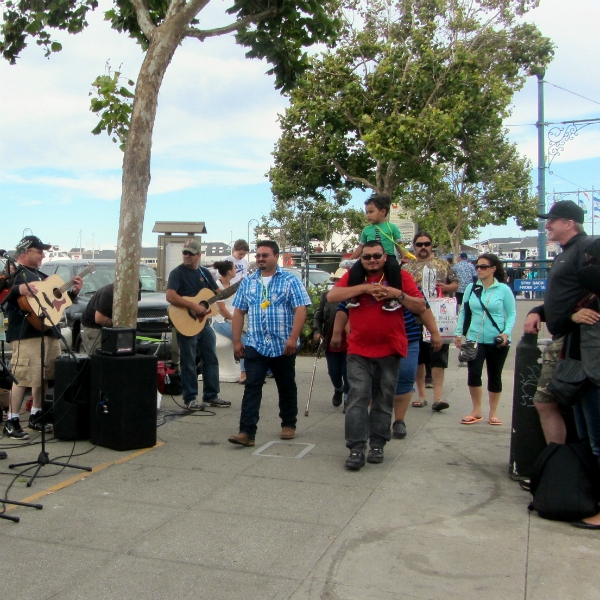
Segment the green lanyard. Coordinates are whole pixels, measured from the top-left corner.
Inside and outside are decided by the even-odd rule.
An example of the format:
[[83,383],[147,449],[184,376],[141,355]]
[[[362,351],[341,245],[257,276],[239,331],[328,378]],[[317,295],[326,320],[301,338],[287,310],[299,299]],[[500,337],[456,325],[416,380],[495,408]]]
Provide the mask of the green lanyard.
[[260,305],[261,309],[266,309],[269,305],[270,307],[270,302],[268,298],[268,292],[267,287],[263,284],[262,272],[260,276],[261,277],[262,295],[263,300],[261,304]]

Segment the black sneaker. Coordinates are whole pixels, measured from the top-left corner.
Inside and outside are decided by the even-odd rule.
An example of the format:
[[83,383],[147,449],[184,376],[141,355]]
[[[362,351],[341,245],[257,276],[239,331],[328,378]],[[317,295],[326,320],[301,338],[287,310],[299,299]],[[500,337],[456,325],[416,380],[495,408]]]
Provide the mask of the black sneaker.
[[34,415],[30,415],[28,426],[30,429],[41,432],[43,430],[47,433],[51,433],[53,429],[51,424],[47,423],[44,425],[42,425],[42,415],[41,411]]
[[23,431],[18,417],[13,418],[8,420],[7,421],[4,426],[4,434],[8,437],[14,439],[25,440],[29,440],[29,434]]
[[365,457],[363,452],[359,451],[353,450],[350,454],[345,463],[345,468],[352,470],[359,470],[365,466]]
[[367,462],[374,463],[379,463],[383,462],[383,448],[379,448],[375,446],[369,449],[369,454],[367,454]]
[[392,437],[396,439],[402,439],[406,437],[407,433],[405,422],[402,420],[398,420],[393,423],[392,428]]
[[382,463],[384,459],[383,449],[379,447],[370,447],[367,458],[367,462],[372,463]]
[[400,302],[398,300],[394,299],[390,299],[383,305],[382,310],[390,312],[395,311],[401,308],[402,306]]
[[335,389],[334,394],[332,398],[332,403],[334,407],[338,407],[342,404],[343,398],[343,392],[344,391]]
[[360,306],[360,302],[358,298],[351,298],[346,301],[346,307],[347,309],[351,308],[355,308]]
[[216,397],[210,400],[208,400],[204,403],[206,404],[213,407],[222,407],[222,408],[231,406],[231,402],[229,401],[224,400],[217,396],[218,397]]

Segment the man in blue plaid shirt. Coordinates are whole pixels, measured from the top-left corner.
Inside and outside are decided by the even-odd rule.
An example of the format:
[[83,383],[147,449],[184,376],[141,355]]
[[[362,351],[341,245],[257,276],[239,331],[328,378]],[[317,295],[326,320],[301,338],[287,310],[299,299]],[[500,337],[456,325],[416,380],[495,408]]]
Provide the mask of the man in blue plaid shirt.
[[[310,305],[311,301],[301,281],[292,274],[284,271],[278,266],[279,248],[274,241],[262,241],[257,244],[256,257],[257,271],[243,280],[233,300],[234,312],[232,323],[234,351],[237,358],[244,358],[246,371],[245,389],[242,402],[239,433],[229,437],[229,442],[244,446],[254,446],[262,394],[262,389],[267,371],[271,369],[278,388],[281,425],[281,439],[294,439],[297,417],[297,389],[295,379],[295,361],[300,336],[307,314],[306,306]],[[245,313],[248,313],[247,339],[245,348],[240,342]]]

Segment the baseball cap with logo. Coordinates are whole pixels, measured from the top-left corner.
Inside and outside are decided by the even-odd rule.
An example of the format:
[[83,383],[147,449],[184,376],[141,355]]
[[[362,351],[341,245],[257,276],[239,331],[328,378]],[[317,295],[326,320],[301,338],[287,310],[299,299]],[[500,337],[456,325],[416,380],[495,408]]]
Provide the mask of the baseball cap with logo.
[[188,239],[184,244],[182,252],[183,251],[188,251],[195,255],[196,254],[200,253],[201,250],[200,241],[196,239]]
[[28,249],[33,248],[40,250],[49,250],[52,246],[48,244],[43,244],[40,238],[36,236],[30,235],[32,236],[26,236],[16,245],[16,250],[20,252],[26,252]]
[[572,220],[577,223],[583,224],[584,220],[584,210],[574,202],[570,200],[565,201],[559,201],[555,203],[547,214],[538,214],[538,218],[549,219],[559,219]]

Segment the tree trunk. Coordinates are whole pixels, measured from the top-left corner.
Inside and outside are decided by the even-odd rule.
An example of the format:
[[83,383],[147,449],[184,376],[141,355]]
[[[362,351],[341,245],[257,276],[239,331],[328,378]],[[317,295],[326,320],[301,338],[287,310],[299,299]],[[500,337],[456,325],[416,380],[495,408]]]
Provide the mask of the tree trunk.
[[155,30],[143,62],[137,81],[130,127],[124,154],[119,229],[116,256],[116,270],[113,309],[113,319],[115,326],[135,327],[137,319],[138,287],[143,226],[148,190],[151,178],[150,169],[152,138],[159,92],[165,72],[180,41],[185,30],[185,23],[178,23],[175,17]]

